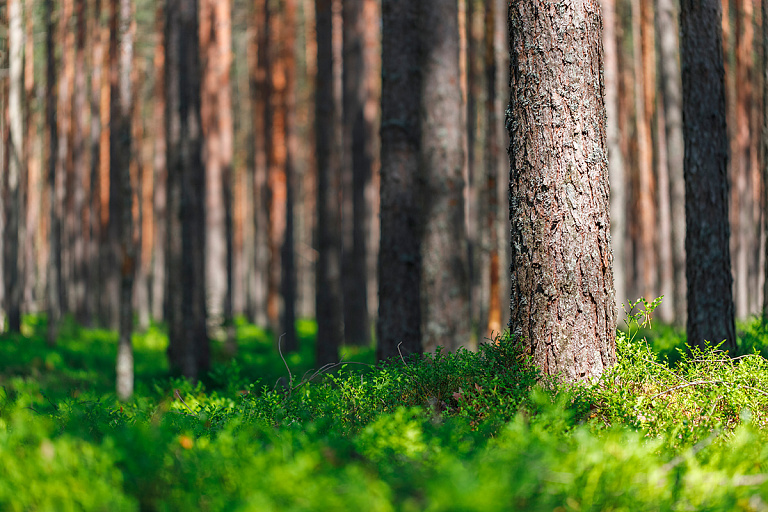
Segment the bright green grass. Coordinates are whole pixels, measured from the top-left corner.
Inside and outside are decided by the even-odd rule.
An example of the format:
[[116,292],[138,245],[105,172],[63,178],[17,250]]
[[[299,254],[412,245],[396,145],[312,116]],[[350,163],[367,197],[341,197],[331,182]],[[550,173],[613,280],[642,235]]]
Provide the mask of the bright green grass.
[[[168,377],[165,356],[167,340],[160,325],[134,336],[137,391],[135,399],[119,404],[113,393],[116,336],[108,331],[88,330],[66,322],[59,343],[51,349],[44,343],[45,322],[32,317],[25,319],[24,337],[0,336],[0,511],[132,510],[289,511],[363,510],[443,511],[768,510],[768,361],[755,354],[733,362],[717,351],[686,353],[681,337],[667,327],[647,331],[650,344],[643,341],[638,324],[617,339],[619,363],[592,386],[563,386],[539,377],[517,345],[504,338],[479,350],[392,362],[375,367],[347,365],[310,383],[302,379],[313,366],[315,324],[299,322],[300,350],[280,358],[273,334],[237,320],[238,356],[228,360],[222,343],[214,342],[212,373],[196,385]],[[764,351],[768,337],[759,321],[740,324],[740,351]],[[373,349],[355,347],[343,349],[345,360],[372,363]]]

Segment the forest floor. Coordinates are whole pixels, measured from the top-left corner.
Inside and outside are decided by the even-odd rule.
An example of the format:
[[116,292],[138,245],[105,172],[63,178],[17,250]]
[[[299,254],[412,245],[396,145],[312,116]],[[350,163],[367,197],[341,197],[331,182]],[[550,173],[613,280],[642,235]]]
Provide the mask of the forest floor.
[[27,316],[22,336],[0,335],[0,510],[21,511],[109,510],[314,511],[339,510],[466,511],[523,510],[768,510],[768,360],[768,333],[757,318],[739,325],[739,357],[734,359],[715,349],[688,352],[681,332],[669,327],[651,327],[639,316],[631,318],[632,328],[617,335],[618,364],[597,383],[567,386],[541,377],[518,346],[504,336],[476,351],[374,364],[372,348],[345,348],[344,363],[329,373],[313,372],[314,323],[299,321],[300,351],[280,357],[268,332],[242,322],[237,323],[238,356],[226,358],[223,343],[214,342],[214,368],[198,385],[169,376],[165,353],[167,339],[160,325],[134,335],[136,394],[132,400],[121,404],[114,395],[116,333],[65,324],[55,348],[44,343],[45,321]]

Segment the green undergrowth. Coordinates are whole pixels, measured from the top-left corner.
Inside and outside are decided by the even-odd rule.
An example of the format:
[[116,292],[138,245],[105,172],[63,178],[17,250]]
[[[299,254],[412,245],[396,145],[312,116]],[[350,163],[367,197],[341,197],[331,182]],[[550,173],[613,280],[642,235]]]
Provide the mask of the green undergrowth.
[[119,403],[112,392],[115,334],[67,325],[56,348],[46,347],[42,321],[28,318],[23,337],[0,336],[0,510],[318,511],[335,510],[469,511],[522,510],[768,510],[768,363],[760,354],[766,338],[757,320],[748,325],[750,351],[735,359],[711,347],[704,351],[686,352],[678,337],[673,363],[640,335],[655,304],[644,302],[617,339],[618,363],[595,383],[568,386],[541,377],[519,345],[504,335],[477,350],[392,360],[374,366],[369,348],[347,349],[347,361],[325,373],[311,370],[315,327],[309,322],[299,325],[301,350],[281,358],[269,333],[238,321],[239,352],[235,360],[227,360],[222,344],[215,344],[216,361],[210,375],[196,385],[168,376],[163,354],[167,343],[160,325],[134,337],[137,366],[137,395],[131,402]]

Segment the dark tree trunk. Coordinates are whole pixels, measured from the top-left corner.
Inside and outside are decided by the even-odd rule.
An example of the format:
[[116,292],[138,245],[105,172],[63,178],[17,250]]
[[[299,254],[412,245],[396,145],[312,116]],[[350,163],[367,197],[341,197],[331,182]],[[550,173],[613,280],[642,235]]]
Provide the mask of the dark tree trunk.
[[126,400],[133,394],[133,355],[131,341],[133,308],[132,303],[135,268],[135,252],[133,240],[132,198],[133,194],[130,173],[131,151],[133,145],[131,119],[132,110],[131,73],[133,55],[132,8],[132,0],[111,0],[111,27],[116,53],[112,61],[111,84],[111,108],[110,173],[110,208],[109,231],[114,234],[110,237],[113,262],[117,264],[110,270],[116,275],[113,279],[119,283],[119,294],[117,302],[119,335],[116,371],[118,399]]
[[567,381],[598,378],[615,360],[616,315],[609,230],[609,196],[602,68],[601,19],[599,10],[595,2],[572,0],[563,9],[542,0],[526,0],[509,4],[509,28],[511,57],[512,89],[508,126],[511,139],[510,208],[513,260],[510,328],[515,337],[528,348],[535,362],[545,374],[556,375]]
[[321,365],[337,361],[339,348],[343,340],[341,281],[341,253],[339,197],[340,175],[338,155],[335,150],[337,146],[335,126],[338,120],[333,88],[333,24],[332,0],[316,0],[317,67],[315,101],[315,125],[317,172],[317,243],[318,253],[316,272],[316,313],[318,328],[316,351],[316,364]]
[[55,53],[56,27],[54,20],[54,0],[46,0],[45,4],[46,38],[46,124],[48,128],[48,180],[50,203],[49,245],[48,275],[47,281],[48,315],[47,342],[50,346],[56,343],[61,315],[62,300],[61,291],[62,286],[61,265],[61,222],[62,206],[58,191],[61,187],[56,185],[62,179],[57,171],[58,139],[58,129],[56,121],[57,87],[56,57]]
[[455,79],[459,74],[459,46],[458,9],[456,0],[421,0],[421,26],[420,24],[422,81],[421,86],[421,128],[422,146],[420,154],[419,187],[422,270],[421,281],[421,323],[422,343],[425,351],[434,351],[439,345],[451,351],[470,342],[467,236],[464,215],[464,159],[462,121],[462,97],[459,83]]
[[168,227],[167,265],[168,287],[166,293],[169,304],[169,358],[171,366],[191,380],[196,380],[210,365],[210,350],[206,327],[205,283],[205,172],[202,160],[202,141],[200,107],[200,83],[201,71],[199,49],[198,9],[196,0],[168,0],[166,4],[165,42],[166,46],[166,126],[168,177]]
[[420,285],[422,261],[420,249],[420,212],[418,190],[418,180],[421,137],[419,90],[423,89],[420,52],[419,3],[412,0],[391,0],[382,4],[382,38],[381,159],[381,235],[378,270],[379,296],[379,311],[377,327],[377,358],[383,359],[395,356],[400,352],[405,355],[422,351],[420,324],[421,320]]
[[726,339],[724,349],[735,350],[734,310],[729,242],[729,208],[727,171],[728,163],[728,136],[726,128],[725,96],[721,22],[722,6],[719,0],[683,0],[681,4],[681,45],[685,150],[686,264],[688,317],[687,332],[689,345],[703,347],[705,340],[716,344]]
[[346,218],[344,222],[345,230],[343,256],[344,335],[346,343],[357,345],[368,345],[371,335],[367,295],[367,235],[368,207],[365,197],[365,192],[371,181],[373,160],[373,124],[365,117],[365,106],[367,98],[367,77],[372,71],[366,67],[365,50],[365,2],[358,0],[342,0],[343,29],[343,120],[344,164],[342,170],[352,187],[345,187],[344,193],[352,193],[352,210],[343,212]]
[[166,265],[167,213],[167,159],[166,134],[164,125],[166,104],[165,95],[166,86],[165,73],[165,35],[163,27],[165,21],[163,4],[159,3],[156,9],[155,18],[155,26],[158,39],[154,55],[154,70],[155,76],[152,132],[154,137],[154,154],[153,161],[154,177],[153,198],[154,232],[152,272],[151,315],[156,320],[166,320],[166,304],[167,298],[165,294],[167,282]]

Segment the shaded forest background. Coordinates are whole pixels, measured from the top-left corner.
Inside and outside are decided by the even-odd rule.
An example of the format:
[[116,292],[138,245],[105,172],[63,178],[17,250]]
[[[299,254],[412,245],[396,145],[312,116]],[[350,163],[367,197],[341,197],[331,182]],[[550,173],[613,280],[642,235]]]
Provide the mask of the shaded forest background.
[[[240,315],[293,343],[295,318],[315,318],[325,284],[319,290],[315,270],[329,240],[338,240],[338,271],[326,282],[341,295],[344,343],[368,345],[372,340],[377,309],[377,260],[379,241],[379,203],[381,56],[381,4],[376,0],[280,0],[199,1],[201,121],[205,175],[205,263],[208,330],[212,337],[226,341],[233,318]],[[118,146],[129,148],[130,176],[133,304],[140,329],[168,319],[166,242],[168,238],[166,138],[166,2],[1,0],[0,5],[0,161],[2,165],[3,314],[12,317],[15,303],[28,313],[50,312],[50,268],[61,269],[61,311],[84,325],[118,328],[120,277],[114,248],[121,234],[115,226],[115,175],[109,171]],[[685,326],[685,287],[683,150],[677,7],[675,0],[602,0],[614,271],[618,301],[665,295],[657,318],[680,327]],[[509,222],[497,207],[506,203],[509,171],[504,113],[509,93],[506,3],[498,0],[459,0],[458,25],[464,132],[465,222],[468,238],[472,345],[506,326],[509,314]],[[763,121],[762,12],[749,0],[723,0],[723,35],[728,111],[731,247],[737,318],[761,312],[764,280],[764,181],[760,135]],[[120,94],[127,90],[131,132],[116,136]],[[318,75],[330,70],[330,94],[317,93]],[[332,213],[318,224],[318,200]],[[51,237],[54,217],[62,221],[59,236]],[[50,74],[48,44],[53,44],[54,74]],[[327,149],[316,145],[327,134]]]

